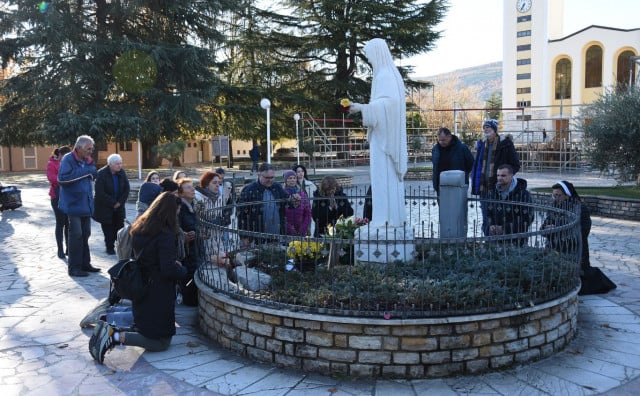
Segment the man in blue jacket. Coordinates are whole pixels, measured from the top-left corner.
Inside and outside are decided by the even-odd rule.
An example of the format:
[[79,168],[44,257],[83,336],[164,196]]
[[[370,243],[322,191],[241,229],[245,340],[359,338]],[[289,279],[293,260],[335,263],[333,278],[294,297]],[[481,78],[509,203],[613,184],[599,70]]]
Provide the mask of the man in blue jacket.
[[443,127],[438,130],[438,143],[433,146],[432,151],[433,174],[432,179],[433,186],[439,197],[439,189],[440,173],[445,171],[454,170],[464,171],[467,186],[469,182],[469,175],[473,166],[474,158],[468,147],[455,136],[451,132],[448,128]]
[[60,186],[59,207],[69,218],[68,256],[68,272],[71,277],[87,277],[89,272],[97,272],[101,270],[92,266],[88,240],[91,233],[91,217],[94,210],[93,181],[97,176],[97,170],[91,155],[94,148],[94,141],[90,136],[82,135],[77,138],[73,151],[65,155],[61,161],[58,177],[58,182]]

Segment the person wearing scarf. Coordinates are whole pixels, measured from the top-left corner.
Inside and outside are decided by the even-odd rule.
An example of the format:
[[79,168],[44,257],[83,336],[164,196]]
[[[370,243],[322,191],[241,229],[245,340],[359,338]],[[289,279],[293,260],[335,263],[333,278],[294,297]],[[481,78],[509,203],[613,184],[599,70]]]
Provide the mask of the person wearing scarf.
[[495,187],[497,180],[497,169],[501,164],[506,164],[512,167],[514,176],[519,171],[520,167],[519,158],[510,136],[502,140],[498,134],[498,124],[497,120],[492,119],[484,121],[483,128],[484,140],[478,141],[476,145],[476,154],[471,173],[472,195],[479,195],[481,208],[483,219],[483,230],[488,230],[487,217],[487,206],[485,201],[490,193]]
[[[504,164],[498,167],[497,172],[497,182],[493,190],[489,193],[488,197],[490,201],[487,202],[488,218],[487,227],[484,231],[486,235],[504,235],[522,233],[527,232],[534,219],[534,209],[528,205],[519,205],[512,203],[504,204],[501,202],[517,202],[530,203],[532,202],[530,194],[527,188],[527,180],[515,177],[512,165]],[[514,241],[522,247],[526,244],[528,238],[518,238]]]
[[[573,184],[564,180],[555,183],[552,187],[553,207],[575,213],[580,219],[579,234],[573,233],[560,232],[544,235],[547,239],[547,246],[562,253],[571,253],[576,251],[579,245],[580,253],[580,275],[582,284],[579,295],[605,293],[618,287],[597,268],[591,266],[590,262],[588,238],[592,224],[589,208],[582,200]],[[566,214],[549,211],[541,226],[542,230],[552,229],[567,224],[569,220]]]
[[303,236],[307,236],[311,220],[311,207],[306,192],[299,187],[296,173],[292,170],[288,170],[283,173],[284,185],[284,189],[289,199],[285,209],[285,213],[286,229],[287,235]]

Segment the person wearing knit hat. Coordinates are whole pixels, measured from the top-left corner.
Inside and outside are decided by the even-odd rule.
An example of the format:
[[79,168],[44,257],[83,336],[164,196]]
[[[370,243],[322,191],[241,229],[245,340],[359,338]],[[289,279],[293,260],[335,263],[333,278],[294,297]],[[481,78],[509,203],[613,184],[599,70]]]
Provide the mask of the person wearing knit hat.
[[483,121],[483,131],[484,139],[477,142],[476,147],[476,155],[471,174],[472,194],[479,195],[481,202],[481,206],[483,217],[483,230],[487,236],[488,230],[487,226],[489,223],[485,200],[490,192],[495,188],[497,180],[497,170],[500,165],[510,165],[513,169],[515,175],[520,170],[520,161],[510,135],[507,136],[502,140],[498,134],[498,121],[494,119]]
[[306,192],[299,187],[296,171],[291,170],[287,170],[283,173],[284,183],[284,189],[289,199],[288,203],[285,209],[285,215],[286,231],[287,235],[303,236],[307,236],[311,220],[311,207]]
[[498,131],[498,124],[497,120],[493,119],[488,120],[484,121],[483,126],[482,124],[483,129],[486,127],[493,129],[494,133],[497,133]]
[[286,184],[287,179],[292,176],[296,176],[296,173],[292,170],[285,170],[283,174],[283,180],[285,183]]

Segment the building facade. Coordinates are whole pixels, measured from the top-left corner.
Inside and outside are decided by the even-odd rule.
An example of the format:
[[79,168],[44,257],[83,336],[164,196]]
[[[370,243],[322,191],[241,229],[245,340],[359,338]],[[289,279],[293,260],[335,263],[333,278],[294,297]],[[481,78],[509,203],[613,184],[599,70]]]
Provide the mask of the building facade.
[[573,120],[578,117],[580,108],[592,102],[607,90],[619,86],[623,87],[636,81],[637,67],[636,58],[640,48],[640,28],[630,29],[592,25],[575,32],[563,31],[564,0],[504,0],[503,7],[504,28],[503,32],[502,97],[503,108],[519,108],[519,110],[503,110],[503,130],[512,132],[517,142],[542,141],[548,133],[550,138],[576,142],[582,137],[575,130]]

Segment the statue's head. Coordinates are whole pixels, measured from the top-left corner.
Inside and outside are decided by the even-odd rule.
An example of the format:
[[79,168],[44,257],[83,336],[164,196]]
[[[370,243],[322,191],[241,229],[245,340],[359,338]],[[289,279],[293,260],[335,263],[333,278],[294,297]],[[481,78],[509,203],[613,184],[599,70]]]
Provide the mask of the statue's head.
[[389,63],[393,66],[393,59],[386,43],[383,39],[378,38],[374,38],[366,43],[363,49],[364,53],[372,67],[375,69],[384,65],[385,64]]

